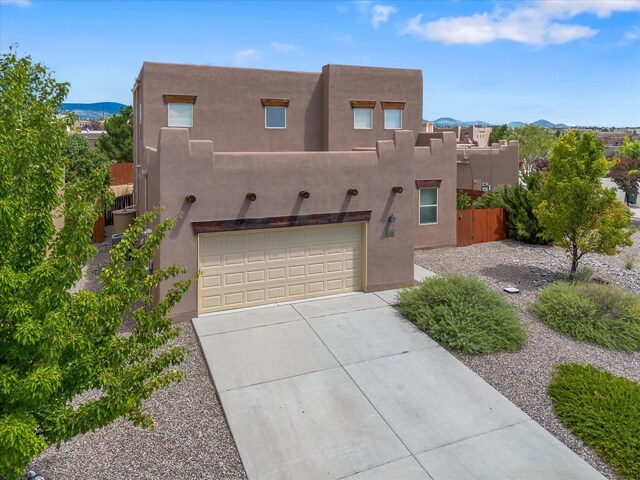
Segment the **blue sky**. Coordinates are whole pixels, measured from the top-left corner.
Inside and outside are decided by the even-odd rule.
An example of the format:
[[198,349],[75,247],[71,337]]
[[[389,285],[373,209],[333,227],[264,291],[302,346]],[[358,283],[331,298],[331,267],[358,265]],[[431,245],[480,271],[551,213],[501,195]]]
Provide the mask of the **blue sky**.
[[20,43],[19,51],[50,67],[58,80],[72,83],[68,102],[116,101],[131,104],[131,88],[144,60],[319,72],[323,64],[333,63],[422,69],[424,80],[424,117],[431,120],[445,115],[459,119],[503,123],[515,120],[530,122],[541,118],[567,124],[617,126],[640,126],[640,0],[450,1],[322,1],[308,2],[106,1],[0,0],[0,49],[5,53],[11,43]]

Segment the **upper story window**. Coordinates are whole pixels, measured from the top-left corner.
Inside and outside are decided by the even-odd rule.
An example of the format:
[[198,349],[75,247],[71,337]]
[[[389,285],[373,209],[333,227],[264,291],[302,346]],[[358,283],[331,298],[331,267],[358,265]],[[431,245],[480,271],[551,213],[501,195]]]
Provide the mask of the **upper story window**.
[[384,113],[384,129],[402,129],[402,113],[405,106],[405,102],[381,102]]
[[179,95],[165,94],[164,99],[167,104],[168,110],[168,126],[173,127],[193,127],[193,106],[196,100],[196,96],[192,95]]
[[373,113],[376,101],[356,100],[350,100],[354,115],[354,129],[373,129]]
[[286,113],[289,103],[289,99],[271,99],[263,98],[261,100],[265,113],[265,128],[274,129],[282,129],[286,128]]

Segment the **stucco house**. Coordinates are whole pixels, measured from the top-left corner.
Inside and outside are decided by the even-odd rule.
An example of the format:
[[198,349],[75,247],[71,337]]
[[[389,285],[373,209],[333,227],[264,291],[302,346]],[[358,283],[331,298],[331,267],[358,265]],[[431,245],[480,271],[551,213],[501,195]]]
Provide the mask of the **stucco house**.
[[[455,218],[457,169],[456,137],[453,133],[421,134],[423,78],[420,70],[325,65],[319,73],[310,73],[154,63],[145,62],[133,88],[134,128],[135,196],[139,214],[161,203],[164,216],[184,215],[165,240],[154,263],[157,268],[180,263],[193,272],[202,271],[197,287],[187,292],[172,313],[177,321],[216,311],[360,290],[369,291],[405,286],[413,283],[413,249],[456,244]],[[167,287],[162,286],[156,294],[165,294]]]

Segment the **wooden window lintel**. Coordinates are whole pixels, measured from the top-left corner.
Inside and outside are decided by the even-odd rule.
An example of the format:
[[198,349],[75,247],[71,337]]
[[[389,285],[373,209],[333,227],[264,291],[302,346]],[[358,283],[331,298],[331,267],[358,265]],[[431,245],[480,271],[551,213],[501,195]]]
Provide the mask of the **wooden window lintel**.
[[383,109],[401,109],[403,110],[405,108],[406,102],[393,102],[383,101],[382,100],[381,105]]
[[266,107],[267,106],[275,106],[288,107],[289,105],[290,100],[288,99],[263,98],[262,98],[261,100],[262,106]]
[[197,96],[195,95],[188,95],[168,94],[164,94],[163,97],[165,103],[180,103],[195,104]]
[[424,188],[439,188],[441,184],[442,180],[443,179],[424,179],[420,180],[416,180],[415,182],[416,186],[417,189]]
[[377,101],[365,100],[351,100],[350,103],[352,108],[375,108],[376,102]]

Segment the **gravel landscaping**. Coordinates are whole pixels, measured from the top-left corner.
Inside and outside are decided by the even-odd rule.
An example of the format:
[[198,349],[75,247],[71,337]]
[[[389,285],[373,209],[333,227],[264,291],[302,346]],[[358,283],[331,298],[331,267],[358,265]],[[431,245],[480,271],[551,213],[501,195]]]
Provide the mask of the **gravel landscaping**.
[[[187,375],[183,381],[155,393],[145,404],[157,422],[153,432],[138,428],[123,420],[118,420],[105,428],[76,437],[59,448],[51,447],[28,467],[49,480],[61,480],[83,478],[95,480],[110,479],[189,479],[204,478],[227,479],[242,479],[246,477],[214,387],[211,381],[194,332],[190,323],[185,323],[177,343],[186,347],[187,355],[182,367]],[[99,246],[99,253],[87,266],[85,278],[78,284],[77,289],[98,289],[97,275],[109,257],[110,226],[108,227],[107,240]]]
[[[616,375],[624,376],[635,381],[640,381],[640,352],[624,352],[610,351],[592,344],[577,341],[551,329],[527,311],[527,307],[543,287],[568,271],[570,263],[563,251],[555,247],[529,245],[511,240],[459,247],[415,251],[416,263],[438,274],[458,273],[480,277],[499,292],[506,286],[520,287],[521,294],[503,294],[518,310],[520,316],[528,331],[529,343],[519,352],[480,356],[455,354],[458,358],[515,404],[608,478],[617,478],[614,472],[590,449],[564,426],[552,409],[551,399],[546,392],[555,365],[572,362],[589,363],[603,368]],[[640,295],[640,231],[633,235],[634,245],[611,257],[593,254],[584,255],[580,266],[593,270],[593,276]],[[627,270],[624,263],[633,258],[633,270]]]

